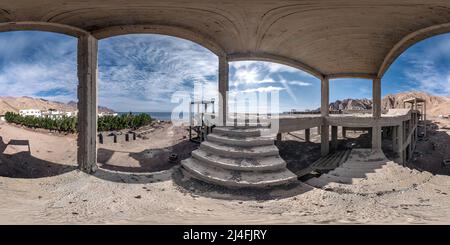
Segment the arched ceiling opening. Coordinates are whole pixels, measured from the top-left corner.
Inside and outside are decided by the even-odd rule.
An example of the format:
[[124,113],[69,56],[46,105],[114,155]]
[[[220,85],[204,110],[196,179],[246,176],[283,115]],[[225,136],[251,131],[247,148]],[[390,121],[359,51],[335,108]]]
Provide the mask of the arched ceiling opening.
[[[211,1],[192,0],[188,2],[181,0],[130,0],[125,2],[121,0],[100,1],[48,0],[37,1],[31,0],[3,0],[0,7],[0,22],[39,21],[72,26],[85,31],[99,34],[104,30],[111,30],[120,26],[166,26],[185,30],[191,33],[181,37],[191,40],[190,35],[204,39],[196,41],[210,49],[220,48],[226,55],[243,54],[267,54],[285,60],[291,60],[325,76],[336,77],[379,77],[401,49],[396,46],[406,47],[410,41],[405,42],[405,38],[421,30],[450,23],[450,2],[439,0],[399,0],[394,2],[389,0],[370,1],[366,0],[324,0],[308,1],[268,0],[263,2],[256,0],[241,1],[237,0]],[[418,40],[421,34],[407,40]]]

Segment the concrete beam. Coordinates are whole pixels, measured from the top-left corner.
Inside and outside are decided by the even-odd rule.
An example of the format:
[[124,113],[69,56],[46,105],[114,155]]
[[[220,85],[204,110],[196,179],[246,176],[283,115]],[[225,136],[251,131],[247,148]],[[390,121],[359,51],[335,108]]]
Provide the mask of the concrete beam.
[[345,78],[359,78],[368,79],[372,79],[376,78],[376,74],[360,73],[337,73],[333,74],[328,74],[327,73],[326,78],[330,79]]
[[13,31],[27,30],[42,31],[51,32],[69,35],[75,37],[79,37],[83,35],[88,35],[88,32],[79,28],[67,25],[62,24],[45,22],[33,21],[20,21],[18,22],[10,22],[0,23],[0,32]]
[[229,64],[226,56],[219,56],[219,66],[218,73],[219,99],[219,117],[221,118],[220,122],[222,122],[224,126],[225,125],[226,125],[228,109],[228,98],[227,96],[229,88]]
[[212,52],[219,56],[226,56],[224,49],[211,37],[205,34],[198,30],[190,28],[173,25],[166,25],[144,24],[139,24],[137,25],[126,25],[112,26],[93,31],[92,30],[92,35],[98,39],[102,39],[120,35],[129,34],[140,34],[145,33],[167,35],[185,39],[196,43],[208,49]]
[[393,46],[383,60],[383,61],[378,70],[377,76],[381,78],[385,73],[393,62],[406,50],[411,46],[429,37],[445,33],[450,32],[450,23],[439,24],[430,26],[422,29],[417,30],[405,36]]
[[78,78],[79,82],[78,89],[78,142],[77,140],[78,148],[78,159],[77,159],[79,167],[83,172],[91,173],[95,172],[97,168],[97,149],[96,145],[97,133],[97,67],[98,42],[97,39],[90,35],[83,35],[78,38]]
[[260,61],[264,61],[277,63],[293,67],[306,72],[320,79],[324,77],[320,71],[299,61],[282,56],[265,53],[257,53],[251,52],[253,53],[233,53],[228,55],[228,61],[246,61],[251,60]]

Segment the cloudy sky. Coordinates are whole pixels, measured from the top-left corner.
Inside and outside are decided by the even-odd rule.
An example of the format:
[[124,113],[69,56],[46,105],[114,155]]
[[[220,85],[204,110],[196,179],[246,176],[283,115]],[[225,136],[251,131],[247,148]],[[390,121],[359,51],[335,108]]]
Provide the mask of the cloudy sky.
[[[174,95],[179,93],[206,99],[217,98],[217,57],[206,49],[192,42],[172,37],[157,35],[125,35],[99,41],[99,104],[109,107],[117,111],[171,111],[177,104]],[[76,73],[76,48],[77,42],[75,38],[53,33],[26,31],[24,32],[0,32],[0,96],[29,96],[61,101],[76,101],[77,78]],[[314,109],[320,106],[320,81],[307,73],[287,66],[266,62],[243,61],[230,63],[230,92],[238,98],[249,94],[279,91],[280,111]],[[400,56],[390,68],[382,80],[382,95],[412,90],[423,90],[434,94],[450,96],[450,34],[432,37],[413,46]],[[371,81],[362,79],[337,79],[330,81],[330,100],[349,98],[371,98]]]

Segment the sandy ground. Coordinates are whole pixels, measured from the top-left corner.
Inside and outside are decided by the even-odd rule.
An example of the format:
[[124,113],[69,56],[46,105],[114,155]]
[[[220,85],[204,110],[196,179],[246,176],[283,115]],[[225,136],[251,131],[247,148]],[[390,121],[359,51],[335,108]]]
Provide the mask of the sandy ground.
[[[103,163],[96,175],[88,175],[76,170],[76,142],[74,136],[49,135],[0,123],[3,153],[0,159],[0,224],[65,224],[69,223],[84,224],[201,224],[205,223],[258,224],[267,223],[286,224],[317,223],[321,224],[338,223],[395,223],[450,223],[450,176],[425,173],[405,174],[400,176],[387,172],[384,179],[378,183],[361,183],[368,186],[354,186],[353,192],[344,192],[331,188],[326,190],[313,188],[301,182],[268,191],[242,190],[227,190],[194,181],[184,176],[177,163],[167,166],[152,167],[157,157],[164,153],[161,149],[174,150],[171,146],[183,144],[183,132],[168,125],[155,132],[155,136],[149,134],[149,140],[136,142],[128,146],[98,146],[105,151],[98,157]],[[364,191],[373,186],[384,185],[392,180],[401,181],[402,188],[381,192]],[[12,145],[10,140],[28,140],[31,154],[27,153],[27,145]],[[21,175],[7,171],[14,166],[22,171]],[[139,166],[146,166],[147,172],[136,170]],[[124,172],[114,168],[125,168],[130,171]],[[28,168],[22,165],[33,165]]]

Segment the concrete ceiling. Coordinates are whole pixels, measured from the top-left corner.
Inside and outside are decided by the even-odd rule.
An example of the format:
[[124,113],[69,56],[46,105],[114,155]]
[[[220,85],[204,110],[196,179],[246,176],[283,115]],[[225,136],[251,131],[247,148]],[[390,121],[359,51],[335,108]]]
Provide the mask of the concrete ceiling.
[[[290,0],[224,0],[218,1],[202,0],[62,0],[0,0],[0,22],[10,22],[33,21],[57,23],[77,27],[102,37],[131,32],[138,32],[140,28],[134,29],[126,29],[126,25],[141,25],[148,26],[150,32],[171,34],[187,38],[200,43],[217,52],[223,52],[232,59],[239,60],[248,58],[278,61],[296,66],[320,75],[369,77],[382,75],[391,62],[406,48],[417,41],[432,35],[450,31],[447,25],[450,21],[450,1],[444,0],[316,0]],[[165,31],[163,27],[168,27],[170,31]]]

